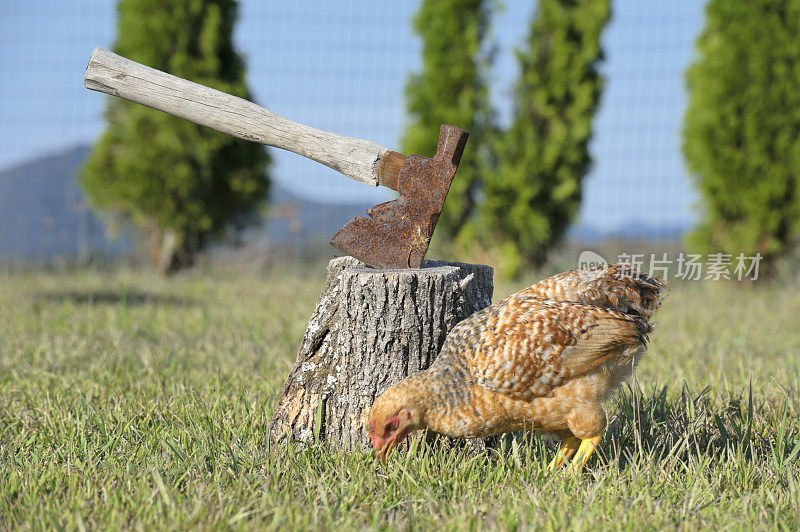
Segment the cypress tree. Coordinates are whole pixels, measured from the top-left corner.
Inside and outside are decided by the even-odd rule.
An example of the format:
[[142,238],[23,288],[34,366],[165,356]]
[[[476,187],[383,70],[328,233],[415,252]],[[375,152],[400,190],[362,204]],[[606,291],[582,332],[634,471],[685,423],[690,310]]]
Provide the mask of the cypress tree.
[[502,250],[509,273],[514,274],[522,262],[542,263],[549,250],[561,240],[568,226],[575,218],[580,204],[582,182],[591,165],[588,143],[592,133],[592,122],[604,84],[597,67],[603,56],[600,39],[610,13],[609,0],[540,0],[524,48],[516,52],[520,72],[515,87],[515,105],[513,123],[496,144],[497,169],[487,175],[483,213],[491,246],[497,246]]
[[482,156],[492,116],[485,77],[490,57],[484,43],[488,29],[492,0],[423,0],[413,23],[415,31],[423,40],[423,67],[421,72],[412,75],[406,87],[406,101],[410,119],[402,144],[404,153],[431,156],[435,153],[440,125],[449,123],[471,132],[469,140],[437,227],[437,234],[452,238],[457,237],[474,214],[482,179]]
[[[164,273],[189,266],[212,238],[221,236],[231,229],[238,229],[258,218],[258,207],[263,205],[268,195],[269,181],[266,171],[269,158],[263,146],[243,141],[121,99],[109,98],[105,115],[108,127],[97,144],[84,169],[82,183],[92,204],[101,210],[108,211],[140,228],[147,237],[151,258]],[[118,36],[114,49],[116,53],[147,65],[249,100],[243,59],[234,49],[232,35],[238,7],[234,0],[120,0],[118,4]]]
[[697,42],[698,59],[687,72],[690,101],[685,115],[683,148],[690,172],[703,200],[701,220],[688,239],[689,248],[708,253],[760,253],[769,262],[789,251],[800,230],[800,202],[798,196],[798,181],[800,174],[800,6],[800,0],[711,0],[706,7],[706,27]]

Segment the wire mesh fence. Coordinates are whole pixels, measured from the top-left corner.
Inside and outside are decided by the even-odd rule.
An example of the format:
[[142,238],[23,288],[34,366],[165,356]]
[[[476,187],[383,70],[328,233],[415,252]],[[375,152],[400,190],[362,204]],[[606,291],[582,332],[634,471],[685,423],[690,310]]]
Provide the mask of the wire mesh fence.
[[[102,113],[105,98],[82,87],[86,61],[95,46],[112,47],[115,29],[115,2],[111,0],[11,0],[0,3],[0,211],[0,260],[70,258],[83,259],[95,255],[114,255],[133,249],[130,237],[110,238],[103,223],[86,205],[75,178],[81,161],[103,128]],[[586,181],[580,217],[572,231],[573,238],[598,239],[609,236],[676,239],[694,221],[692,191],[680,151],[681,125],[686,100],[684,73],[692,58],[693,43],[703,24],[703,1],[648,2],[616,0],[604,38],[605,60],[602,67],[606,82],[591,144],[594,166]],[[300,123],[398,148],[405,120],[403,90],[410,73],[419,68],[421,48],[410,23],[419,1],[399,0],[377,4],[368,0],[277,2],[242,0],[235,41],[247,59],[249,84],[257,102]],[[293,154],[273,150],[273,200],[264,226],[247,234],[244,241],[264,255],[279,244],[299,255],[308,242],[328,239],[347,219],[390,197],[387,191],[352,182],[333,171]],[[501,125],[510,123],[516,63],[513,52],[526,35],[535,6],[533,1],[507,0],[494,16],[491,39],[497,50],[490,80],[493,100]]]

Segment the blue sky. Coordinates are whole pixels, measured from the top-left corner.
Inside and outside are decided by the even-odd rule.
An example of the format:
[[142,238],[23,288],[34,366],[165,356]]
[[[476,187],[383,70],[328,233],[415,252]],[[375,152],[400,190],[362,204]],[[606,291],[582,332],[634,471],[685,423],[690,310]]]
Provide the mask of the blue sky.
[[[236,42],[248,61],[248,78],[257,102],[285,116],[316,127],[397,147],[404,123],[403,89],[409,73],[418,67],[420,46],[409,25],[418,1],[312,0],[289,2],[242,0]],[[694,42],[703,24],[703,1],[614,0],[613,18],[604,35],[606,85],[591,147],[596,165],[587,179],[580,222],[605,231],[627,223],[673,225],[691,222],[693,197],[680,152],[680,132],[686,100],[684,72],[692,58]],[[90,142],[102,131],[103,96],[85,89],[81,83],[87,60],[94,46],[110,47],[115,34],[115,2],[108,0],[2,0],[0,10],[0,169],[40,156]],[[383,201],[388,192],[352,182],[330,170],[292,154],[274,150],[273,178],[300,195],[341,201]],[[505,0],[503,11],[495,17],[492,37],[498,44],[497,62],[492,73],[492,94],[502,122],[508,122],[511,106],[510,89],[517,70],[512,51],[524,39],[535,2],[524,0]]]

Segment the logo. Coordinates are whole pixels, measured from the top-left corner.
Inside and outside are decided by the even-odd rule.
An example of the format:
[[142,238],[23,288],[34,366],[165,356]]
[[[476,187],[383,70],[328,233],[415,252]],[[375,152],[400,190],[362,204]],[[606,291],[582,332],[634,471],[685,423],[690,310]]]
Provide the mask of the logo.
[[580,255],[578,261],[578,268],[582,269],[586,268],[603,267],[608,266],[608,263],[602,256],[595,252],[588,250],[584,250]]

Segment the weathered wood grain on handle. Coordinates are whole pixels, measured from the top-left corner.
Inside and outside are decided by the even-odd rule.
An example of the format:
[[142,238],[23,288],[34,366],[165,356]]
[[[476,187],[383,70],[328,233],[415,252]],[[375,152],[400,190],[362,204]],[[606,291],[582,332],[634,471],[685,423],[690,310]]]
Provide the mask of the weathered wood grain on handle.
[[251,102],[163,72],[130,60],[99,47],[92,52],[83,83],[87,88],[129,100],[240,138],[288,150],[321,163],[355,180],[374,186],[378,185],[378,172],[381,158],[389,149],[368,140],[351,138],[319,130],[287,119]]

